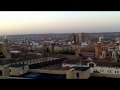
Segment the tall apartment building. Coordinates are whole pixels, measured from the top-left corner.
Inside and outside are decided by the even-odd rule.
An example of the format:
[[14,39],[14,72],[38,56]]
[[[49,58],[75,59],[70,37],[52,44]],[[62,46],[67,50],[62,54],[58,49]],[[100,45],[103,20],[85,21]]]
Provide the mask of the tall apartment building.
[[70,36],[70,40],[72,40],[76,43],[88,42],[89,38],[89,37],[88,33],[79,33],[75,34],[73,32]]
[[88,33],[79,33],[79,43],[86,42],[88,42],[89,38],[89,37]]
[[99,42],[103,42],[102,43],[104,42],[104,37],[99,37]]

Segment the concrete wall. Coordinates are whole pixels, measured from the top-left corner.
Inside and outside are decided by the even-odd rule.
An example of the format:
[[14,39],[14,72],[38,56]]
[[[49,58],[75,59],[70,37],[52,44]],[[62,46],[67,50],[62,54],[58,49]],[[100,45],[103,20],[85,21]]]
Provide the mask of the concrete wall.
[[116,78],[120,78],[120,74],[111,74],[99,73],[91,73],[91,76],[100,77],[105,77]]
[[66,79],[75,79],[75,72],[71,70],[67,70],[66,73]]
[[76,73],[74,74],[79,73],[79,77],[76,77],[76,79],[88,79],[89,78],[91,73],[89,68],[88,70],[84,71],[80,71],[78,70],[74,72]]
[[48,70],[36,69],[29,69],[28,72],[35,73],[42,73],[55,74],[62,74],[62,75],[66,74],[66,71],[53,70]]
[[[66,73],[66,79],[88,79],[90,77],[90,73],[91,75],[90,69],[89,69],[85,71],[75,70],[69,69],[71,70],[67,70]],[[79,74],[79,78],[77,75],[75,74]]]
[[[30,66],[26,65],[23,67],[9,67],[10,71],[11,69],[10,75],[18,76],[24,74],[28,72],[29,68],[29,67]],[[24,67],[24,71],[23,69]]]
[[11,72],[10,71],[10,75],[12,75],[19,76],[20,74],[20,68],[17,68],[11,67],[9,68]]
[[2,70],[2,76],[10,76],[10,72],[9,67],[4,67]]

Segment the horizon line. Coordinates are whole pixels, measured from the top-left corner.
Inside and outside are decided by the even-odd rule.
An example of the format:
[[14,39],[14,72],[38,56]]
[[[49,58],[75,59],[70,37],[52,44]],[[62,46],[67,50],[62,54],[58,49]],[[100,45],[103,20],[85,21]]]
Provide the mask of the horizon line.
[[[70,32],[62,33],[58,32],[60,33],[40,33],[38,34],[65,34],[78,33],[120,33],[120,32],[72,32],[68,33]],[[7,36],[16,35],[27,35],[36,34],[37,36],[38,33],[26,33],[24,34],[6,34],[6,35]],[[0,35],[1,36],[6,36],[5,35],[1,35]]]

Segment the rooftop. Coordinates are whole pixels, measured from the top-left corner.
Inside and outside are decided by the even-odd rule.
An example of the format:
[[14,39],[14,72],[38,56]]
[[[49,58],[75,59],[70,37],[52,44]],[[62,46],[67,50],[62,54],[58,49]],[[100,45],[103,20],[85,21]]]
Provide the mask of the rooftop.
[[52,74],[38,73],[28,73],[24,75],[19,76],[22,77],[26,78],[39,79],[66,79],[66,75],[64,75]]
[[27,64],[13,64],[8,67],[22,67],[26,65]]
[[91,67],[71,67],[74,68],[76,70],[85,71],[89,69]]
[[63,71],[71,69],[71,67],[67,66],[65,67],[57,68],[57,70],[62,70]]
[[47,66],[57,64],[61,64],[59,63],[63,64],[61,63],[67,58],[62,58],[60,59],[52,60],[44,62],[34,64],[30,65],[29,66],[30,69],[35,69]]
[[[87,65],[87,63],[92,62],[96,64],[97,66],[101,66],[114,67],[120,67],[120,62],[115,62],[107,61],[101,60],[103,61],[98,60],[92,61],[85,60],[81,60],[82,64],[83,65]],[[71,60],[68,59],[64,61],[63,64],[76,64],[76,65],[80,63],[80,60],[77,59]]]

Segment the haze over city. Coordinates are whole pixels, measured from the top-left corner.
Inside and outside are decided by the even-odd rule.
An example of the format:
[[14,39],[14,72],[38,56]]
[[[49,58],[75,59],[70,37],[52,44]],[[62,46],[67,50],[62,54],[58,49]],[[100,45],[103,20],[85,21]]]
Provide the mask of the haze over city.
[[110,11],[112,12],[104,11],[0,11],[0,35],[5,35],[5,34],[9,35],[16,34],[28,34],[53,33],[70,33],[87,32],[119,32],[120,26],[120,12],[118,11]]

